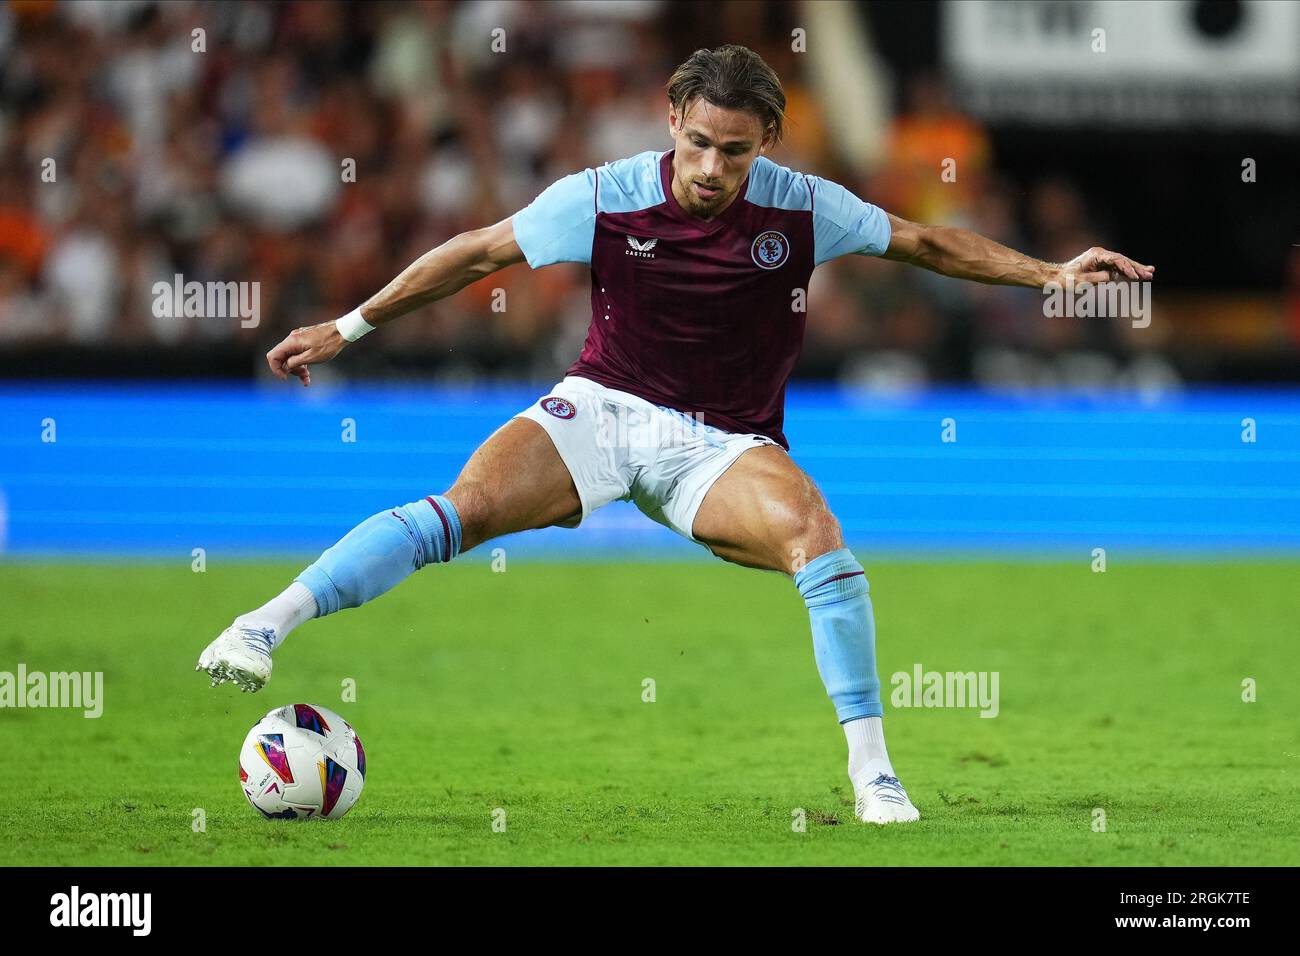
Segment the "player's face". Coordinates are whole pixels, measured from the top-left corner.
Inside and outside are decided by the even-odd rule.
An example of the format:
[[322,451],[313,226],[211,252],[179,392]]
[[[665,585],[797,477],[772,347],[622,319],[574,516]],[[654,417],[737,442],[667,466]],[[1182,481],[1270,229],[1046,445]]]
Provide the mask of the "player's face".
[[726,209],[737,196],[753,162],[769,145],[761,119],[752,113],[719,107],[701,99],[688,102],[681,116],[671,106],[669,113],[670,131],[675,141],[673,191],[679,203],[691,214],[706,219],[711,219]]

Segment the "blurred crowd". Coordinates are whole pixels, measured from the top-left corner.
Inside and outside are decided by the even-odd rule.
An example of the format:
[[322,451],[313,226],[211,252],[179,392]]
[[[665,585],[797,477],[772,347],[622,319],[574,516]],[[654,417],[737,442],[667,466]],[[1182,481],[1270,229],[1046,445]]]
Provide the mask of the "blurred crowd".
[[[1000,176],[986,131],[951,107],[943,83],[932,77],[908,78],[884,133],[889,144],[875,165],[847,165],[827,147],[824,112],[835,100],[810,82],[790,41],[791,4],[754,2],[696,4],[651,0],[564,2],[191,2],[13,0],[0,7],[0,349],[46,344],[205,348],[215,342],[245,342],[259,352],[294,327],[332,318],[357,306],[417,256],[461,231],[506,218],[563,174],[649,149],[670,149],[663,83],[700,37],[724,37],[757,49],[784,78],[790,107],[790,137],[771,157],[782,164],[826,176],[904,218],[966,226],[1045,259],[1063,260],[1107,239],[1073,183],[1056,177],[1016,184]],[[1017,355],[1082,355],[1084,361],[1116,363],[1131,353],[1125,322],[1044,322],[1039,292],[955,282],[881,260],[850,256],[818,269],[810,294],[809,332],[801,374],[885,385],[939,378],[1016,376]],[[409,317],[369,340],[372,371],[427,373],[446,379],[552,377],[576,357],[589,319],[588,274],[579,266],[530,271],[520,266]],[[158,315],[153,289],[178,274],[186,281],[260,282],[260,323],[244,329],[238,319]],[[506,289],[508,308],[493,312],[489,285]],[[955,160],[955,182],[939,175],[948,159]]]

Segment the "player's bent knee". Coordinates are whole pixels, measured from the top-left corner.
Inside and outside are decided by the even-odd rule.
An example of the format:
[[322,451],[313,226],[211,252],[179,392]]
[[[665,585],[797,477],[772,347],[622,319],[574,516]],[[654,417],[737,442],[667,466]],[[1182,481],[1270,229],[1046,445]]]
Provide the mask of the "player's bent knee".
[[826,553],[840,549],[844,546],[841,529],[837,519],[824,507],[800,509],[791,515],[780,536],[782,540],[781,560],[794,569]]

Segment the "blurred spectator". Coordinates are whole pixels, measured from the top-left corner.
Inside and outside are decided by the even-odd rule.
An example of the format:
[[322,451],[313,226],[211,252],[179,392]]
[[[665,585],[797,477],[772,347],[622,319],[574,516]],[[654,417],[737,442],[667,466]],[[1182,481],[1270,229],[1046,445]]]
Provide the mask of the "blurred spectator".
[[970,205],[984,188],[986,173],[991,159],[988,138],[978,122],[952,108],[945,85],[935,76],[923,75],[913,80],[908,89],[906,110],[894,121],[890,134],[887,171],[877,180],[881,200],[901,217],[921,222],[968,226]]
[[[790,51],[789,6],[764,1],[709,4],[709,17],[660,0],[339,3],[308,0],[188,3],[114,2],[29,2],[0,5],[0,341],[197,346],[216,340],[245,343],[254,354],[295,326],[326,320],[353,308],[423,252],[456,234],[507,217],[564,174],[642,151],[670,148],[664,83],[683,54],[682,18],[702,17],[734,40],[757,48],[784,77],[790,110],[789,139],[771,155],[780,163],[839,179],[865,197],[906,218],[970,226],[1008,244],[1061,258],[1096,243],[1081,196],[1068,181],[1039,183],[1023,209],[1019,192],[994,173],[989,139],[978,123],[955,111],[937,77],[914,81],[889,136],[887,168],[867,181],[840,169],[824,139],[833,98],[803,75],[803,57]],[[816,273],[803,372],[888,386],[970,374],[973,348],[1052,350],[1098,344],[1073,338],[1080,327],[1042,321],[1036,292],[963,284],[877,260],[849,257]],[[589,316],[587,271],[574,265],[533,273],[518,268],[433,306],[436,320],[399,323],[366,350],[373,372],[428,371],[455,379],[495,375],[549,378],[567,366],[579,349]],[[181,275],[189,282],[259,282],[262,321],[247,330],[234,318],[197,319],[156,314],[152,289]],[[506,292],[507,311],[492,311],[495,289]],[[955,178],[941,176],[945,160],[954,160]],[[1016,224],[1023,215],[1033,235],[1021,236]]]

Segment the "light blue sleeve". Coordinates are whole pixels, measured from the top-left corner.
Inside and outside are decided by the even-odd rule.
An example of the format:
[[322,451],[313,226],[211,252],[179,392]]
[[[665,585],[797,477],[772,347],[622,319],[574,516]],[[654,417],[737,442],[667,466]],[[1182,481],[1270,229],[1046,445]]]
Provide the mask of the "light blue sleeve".
[[541,193],[535,200],[512,218],[515,240],[523,252],[530,267],[534,269],[560,262],[590,263],[594,236],[596,213],[595,205],[596,175],[594,170],[588,169],[558,180]]
[[806,177],[811,185],[813,199],[814,263],[818,264],[840,256],[849,254],[880,255],[887,250],[892,233],[888,217],[881,208],[865,202],[839,184],[811,175]]

